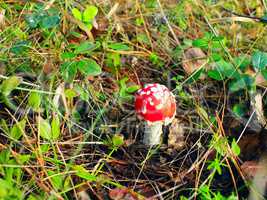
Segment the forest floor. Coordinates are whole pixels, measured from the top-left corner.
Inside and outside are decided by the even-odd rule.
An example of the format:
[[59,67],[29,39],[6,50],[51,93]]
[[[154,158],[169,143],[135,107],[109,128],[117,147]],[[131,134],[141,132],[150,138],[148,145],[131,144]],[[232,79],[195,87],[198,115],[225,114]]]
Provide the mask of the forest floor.
[[[267,65],[267,33],[266,29],[267,17],[267,2],[263,0],[220,0],[148,0],[144,1],[122,0],[111,1],[107,0],[68,0],[48,1],[0,0],[0,200],[79,199],[83,200],[106,199],[117,200],[168,199],[201,199],[206,200],[265,199],[264,194],[267,172],[265,158],[267,135],[266,127],[267,101],[266,95]],[[163,127],[162,143],[156,146],[147,146],[142,143],[144,132],[144,122],[136,116],[134,104],[136,91],[150,83],[158,83],[166,86],[174,94],[176,101],[176,116],[170,125]]]

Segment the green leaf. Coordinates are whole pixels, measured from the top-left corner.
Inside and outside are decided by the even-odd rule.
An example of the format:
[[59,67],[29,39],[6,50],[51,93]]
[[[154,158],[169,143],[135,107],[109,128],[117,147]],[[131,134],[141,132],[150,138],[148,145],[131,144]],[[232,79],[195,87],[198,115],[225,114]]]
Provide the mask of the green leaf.
[[29,161],[31,157],[31,155],[29,154],[17,154],[16,158],[19,162],[19,164],[24,164],[24,163]]
[[265,80],[267,80],[267,69],[263,69],[262,71],[261,69],[261,73]]
[[127,45],[122,43],[110,43],[112,44],[108,44],[107,47],[114,50],[125,51],[129,50],[131,48]]
[[98,43],[88,42],[90,41],[86,41],[80,44],[80,45],[76,47],[74,52],[75,54],[90,53],[94,50],[98,48],[100,45],[99,41]]
[[14,125],[12,128],[10,132],[10,136],[14,139],[18,140],[22,136],[25,129],[26,124],[26,120],[24,119]]
[[201,48],[208,48],[209,44],[209,40],[205,38],[200,38],[195,40],[192,42],[192,44],[193,46]]
[[244,74],[239,78],[234,80],[230,83],[229,88],[230,91],[233,92],[239,91],[239,90],[248,88],[249,89],[253,89],[255,84],[255,80],[253,78],[246,74]]
[[75,166],[74,168],[76,171],[76,175],[88,181],[95,181],[97,180],[97,176],[94,175],[88,172],[84,167],[80,166]]
[[234,138],[231,144],[231,148],[233,152],[235,155],[236,156],[240,155],[241,151],[240,148],[237,143],[235,139]]
[[100,66],[92,59],[83,59],[78,62],[78,68],[81,72],[87,76],[96,76],[102,73],[102,70]]
[[80,98],[85,101],[89,101],[88,100],[90,96],[90,94],[88,90],[78,85],[75,86],[75,91],[79,94]]
[[141,43],[149,45],[150,44],[149,39],[146,34],[137,34],[137,37],[136,38],[139,43]]
[[153,64],[157,64],[159,62],[159,58],[157,54],[153,52],[149,55],[149,59]]
[[35,14],[29,14],[31,15],[27,15],[25,18],[25,20],[27,24],[30,28],[36,28],[38,25],[40,21],[40,17],[39,19]]
[[71,59],[76,57],[76,54],[72,52],[64,52],[60,54],[60,58],[63,59]]
[[132,85],[134,86],[130,86],[126,88],[126,92],[129,93],[133,93],[136,92],[139,88],[140,90],[140,86],[138,85]]
[[37,110],[40,106],[41,104],[41,97],[39,93],[35,92],[31,92],[28,99],[28,104],[33,110]]
[[73,89],[66,89],[64,92],[64,93],[66,97],[66,98],[71,99],[72,99],[77,96],[77,94],[75,90]]
[[199,79],[203,71],[203,68],[198,68],[200,69],[195,70],[187,80],[187,81],[184,83],[189,84],[193,83]]
[[57,189],[57,190],[62,189],[64,181],[64,176],[61,174],[59,174],[51,170],[47,170],[48,176],[50,176],[49,180],[52,182],[53,187]]
[[54,141],[55,140],[58,139],[60,135],[60,120],[58,116],[57,115],[53,117],[51,124],[52,137]]
[[211,78],[219,81],[224,79],[223,75],[217,70],[209,70],[208,72],[208,76]]
[[20,78],[16,76],[12,76],[5,80],[3,82],[1,85],[1,91],[4,96],[8,96],[21,82],[21,78]]
[[217,53],[212,53],[211,55],[211,59],[216,62],[217,62],[223,59],[221,55]]
[[213,38],[212,36],[211,48],[215,49],[222,48],[222,45],[225,45],[226,41],[226,39],[222,36],[214,36]]
[[10,53],[11,52],[17,55],[20,55],[28,51],[28,46],[30,42],[25,40],[23,41],[19,41],[17,42],[13,45],[12,46],[10,49]]
[[235,66],[237,66],[237,68],[243,71],[245,71],[249,66],[251,62],[250,58],[249,57],[245,55],[240,55],[242,56],[236,57],[234,59]]
[[72,82],[76,75],[78,67],[78,62],[74,61],[70,62],[64,62],[60,67],[60,71],[61,75],[66,82]]
[[247,108],[244,104],[235,104],[233,108],[233,113],[238,117],[243,117],[245,115]]
[[94,6],[87,6],[84,12],[83,13],[83,18],[82,18],[84,22],[89,22],[91,23],[96,16],[98,12],[98,8]]
[[41,117],[39,117],[38,120],[38,130],[40,137],[42,137],[44,139],[48,140],[52,140],[53,138],[51,132],[51,127],[49,122],[47,121],[49,120],[45,120]]
[[78,20],[82,21],[82,13],[76,8],[74,8],[71,10],[74,17],[75,18]]
[[267,53],[259,51],[257,51],[253,53],[252,58],[252,64],[255,70],[258,71],[259,69],[259,71],[263,69],[267,66]]
[[124,143],[124,139],[123,135],[117,134],[115,134],[112,138],[112,142],[113,146],[117,148],[123,145]]
[[53,15],[55,16],[46,16],[43,18],[42,19],[40,23],[40,27],[46,29],[52,28],[58,26],[60,21],[60,17],[57,15]]
[[215,65],[215,70],[217,70],[224,76],[228,78],[238,77],[239,75],[239,74],[235,68],[232,64],[223,60],[221,60],[215,63],[216,67]]

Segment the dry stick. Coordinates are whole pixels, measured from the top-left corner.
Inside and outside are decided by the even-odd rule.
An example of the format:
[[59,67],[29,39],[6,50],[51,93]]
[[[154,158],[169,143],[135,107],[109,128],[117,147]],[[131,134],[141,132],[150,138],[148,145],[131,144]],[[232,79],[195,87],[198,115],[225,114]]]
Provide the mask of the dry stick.
[[149,40],[150,45],[153,52],[153,45],[150,34],[147,27],[147,24],[144,18],[141,10],[140,5],[138,0],[136,0],[136,2],[137,8],[140,14],[141,19],[144,21],[144,26],[146,34]]
[[173,36],[177,44],[177,45],[181,46],[181,45],[172,28],[163,10],[162,6],[160,2],[160,0],[157,0],[158,6],[159,4],[160,11],[168,27],[171,32],[171,33]]
[[[56,147],[62,159],[65,166],[66,168],[67,166],[67,164],[63,154],[58,145],[57,143],[56,146]],[[77,193],[75,189],[74,190],[74,194],[76,199],[78,200],[79,199]],[[72,179],[70,179],[70,180],[72,187],[74,187],[74,183]]]
[[[244,133],[248,126],[248,125],[252,119],[256,111],[255,109],[254,109],[247,122],[245,126],[237,140],[237,144],[239,142]],[[263,93],[262,96],[266,96],[265,95],[267,92],[267,88],[266,88]]]

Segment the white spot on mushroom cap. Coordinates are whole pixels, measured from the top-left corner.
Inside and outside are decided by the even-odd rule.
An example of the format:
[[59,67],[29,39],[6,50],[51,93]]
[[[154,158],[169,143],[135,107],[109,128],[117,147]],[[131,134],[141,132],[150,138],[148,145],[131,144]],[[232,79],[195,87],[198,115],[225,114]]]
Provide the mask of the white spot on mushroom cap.
[[160,94],[158,93],[153,93],[153,95],[157,100],[161,100],[162,98]]
[[146,105],[143,105],[141,113],[142,112],[143,114],[147,114],[145,113],[147,112]]
[[146,94],[146,92],[145,91],[141,91],[140,95],[142,96]]
[[158,92],[158,88],[154,87],[153,86],[150,90],[153,92]]
[[161,103],[157,105],[156,104],[156,109],[159,110],[163,108],[163,104]]

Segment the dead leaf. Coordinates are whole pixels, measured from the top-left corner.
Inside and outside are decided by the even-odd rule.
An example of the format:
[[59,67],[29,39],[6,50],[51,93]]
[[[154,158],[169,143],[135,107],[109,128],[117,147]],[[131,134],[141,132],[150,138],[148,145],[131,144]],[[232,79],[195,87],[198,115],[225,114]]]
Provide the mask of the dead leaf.
[[[183,68],[187,74],[187,75],[191,75],[193,72],[197,70],[201,67],[206,63],[206,56],[204,52],[199,48],[190,48],[186,50],[183,56],[183,60],[182,61]],[[205,77],[201,77],[202,79]]]
[[86,193],[88,192],[82,191],[77,193],[79,200],[90,200],[90,198],[88,194]]
[[4,28],[5,24],[5,10],[1,10],[0,13],[0,28]]
[[44,74],[48,75],[54,71],[55,69],[55,67],[53,63],[51,58],[47,58],[47,59],[43,66],[43,70]]
[[248,179],[252,179],[256,174],[257,171],[260,167],[258,163],[259,162],[253,161],[245,161],[241,166],[241,170],[246,178]]
[[174,119],[169,129],[168,143],[168,147],[169,147],[176,150],[180,150],[185,146],[184,135],[184,126],[178,119]]
[[138,195],[129,189],[125,188],[117,188],[110,190],[109,195],[109,197],[113,200],[144,200],[144,198],[138,197]]
[[255,81],[256,85],[261,86],[267,86],[267,82],[265,78],[263,77],[261,73],[256,74],[256,72],[251,69],[248,69],[245,73],[253,77],[256,75]]

